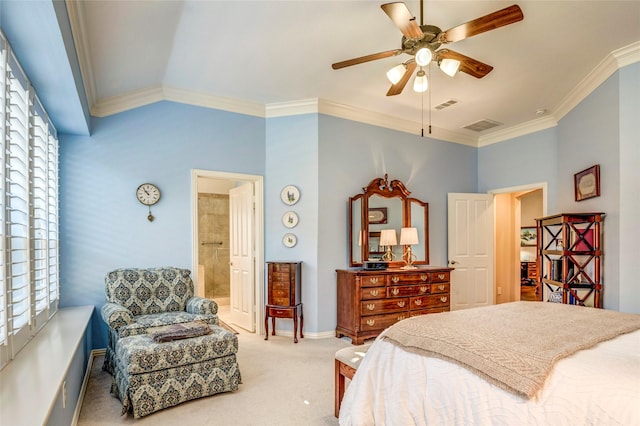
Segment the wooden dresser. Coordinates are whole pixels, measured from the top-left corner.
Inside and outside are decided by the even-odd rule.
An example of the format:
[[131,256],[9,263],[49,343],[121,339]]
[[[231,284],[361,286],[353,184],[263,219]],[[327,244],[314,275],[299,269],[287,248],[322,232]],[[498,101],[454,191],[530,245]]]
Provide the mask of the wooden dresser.
[[450,310],[450,271],[454,268],[442,267],[422,267],[414,270],[391,269],[378,271],[368,271],[360,269],[337,270],[337,318],[336,337],[350,336],[353,344],[360,345],[366,339],[375,337],[388,327],[396,322],[413,316],[446,311]]
[[301,297],[301,268],[302,262],[266,262],[267,266],[267,302],[265,312],[265,340],[268,340],[269,330],[268,320],[270,316],[272,320],[272,335],[275,335],[275,318],[288,318],[293,319],[294,327],[294,342],[297,343],[298,317],[300,318],[299,330],[301,339],[303,336],[303,317]]

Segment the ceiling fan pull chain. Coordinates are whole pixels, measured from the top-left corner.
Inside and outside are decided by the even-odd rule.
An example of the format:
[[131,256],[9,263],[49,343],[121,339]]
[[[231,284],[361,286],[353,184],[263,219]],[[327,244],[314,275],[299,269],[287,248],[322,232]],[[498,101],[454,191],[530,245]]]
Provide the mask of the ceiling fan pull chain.
[[[432,85],[430,90],[429,91],[429,112],[428,110],[429,118],[429,122],[428,133],[430,134],[432,133],[431,126],[431,107],[432,103],[431,100],[431,96],[433,85]],[[431,62],[428,66],[428,80],[430,83],[434,83],[431,79]]]

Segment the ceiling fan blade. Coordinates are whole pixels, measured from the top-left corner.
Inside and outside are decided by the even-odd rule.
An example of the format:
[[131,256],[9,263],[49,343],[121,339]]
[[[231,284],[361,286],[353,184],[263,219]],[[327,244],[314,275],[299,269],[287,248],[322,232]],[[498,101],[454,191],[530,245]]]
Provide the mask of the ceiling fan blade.
[[392,96],[400,94],[403,90],[407,83],[411,77],[417,66],[417,65],[414,61],[407,63],[407,68],[401,80],[397,83],[391,86],[386,95],[387,96]]
[[466,56],[460,53],[447,49],[443,49],[436,52],[438,62],[440,59],[452,59],[460,61],[461,64],[459,70],[472,76],[477,78],[481,78],[485,76],[494,69],[493,67],[477,60]]
[[335,70],[367,62],[371,61],[390,57],[395,56],[403,51],[400,49],[395,49],[364,56],[343,61],[332,64],[332,68]]
[[381,7],[384,11],[401,31],[406,38],[422,38],[423,33],[419,25],[416,21],[416,19],[411,13],[405,4],[401,2],[382,4]]
[[523,20],[523,14],[521,8],[517,5],[513,5],[508,7],[468,22],[447,30],[439,37],[441,42],[448,43],[459,41],[482,33]]

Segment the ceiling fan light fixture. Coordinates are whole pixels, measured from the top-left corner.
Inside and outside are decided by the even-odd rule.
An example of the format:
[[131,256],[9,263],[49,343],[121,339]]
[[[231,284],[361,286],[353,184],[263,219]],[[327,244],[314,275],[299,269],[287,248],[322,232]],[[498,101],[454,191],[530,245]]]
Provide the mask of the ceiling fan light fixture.
[[461,64],[459,60],[452,59],[447,58],[440,61],[439,67],[443,72],[451,77],[455,76],[459,69]]
[[433,56],[431,50],[427,48],[422,48],[417,51],[415,55],[415,59],[416,63],[420,66],[427,66],[431,61]]
[[427,77],[424,71],[422,69],[417,72],[417,73],[415,78],[413,87],[414,91],[419,92],[425,92],[428,88],[428,82]]
[[390,82],[394,85],[398,83],[400,81],[404,74],[406,70],[406,68],[405,64],[398,64],[398,65],[390,69],[386,74],[387,77]]

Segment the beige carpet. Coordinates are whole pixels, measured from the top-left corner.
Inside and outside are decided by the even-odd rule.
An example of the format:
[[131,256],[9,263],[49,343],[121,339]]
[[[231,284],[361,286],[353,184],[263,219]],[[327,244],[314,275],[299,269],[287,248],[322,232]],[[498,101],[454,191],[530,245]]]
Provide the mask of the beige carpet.
[[120,416],[121,402],[110,394],[111,375],[101,370],[103,356],[94,358],[92,370],[78,422],[79,426],[126,424],[149,425],[261,425],[269,426],[300,425],[338,425],[337,420],[334,416],[334,354],[338,350],[351,344],[346,340],[334,338],[320,339],[299,338],[299,344],[294,344],[291,336],[269,336],[269,341],[264,341],[264,336],[246,332],[238,327],[234,327],[238,332],[239,346],[238,359],[243,381],[237,392],[220,394],[192,401],[157,412],[135,421],[132,415]]

